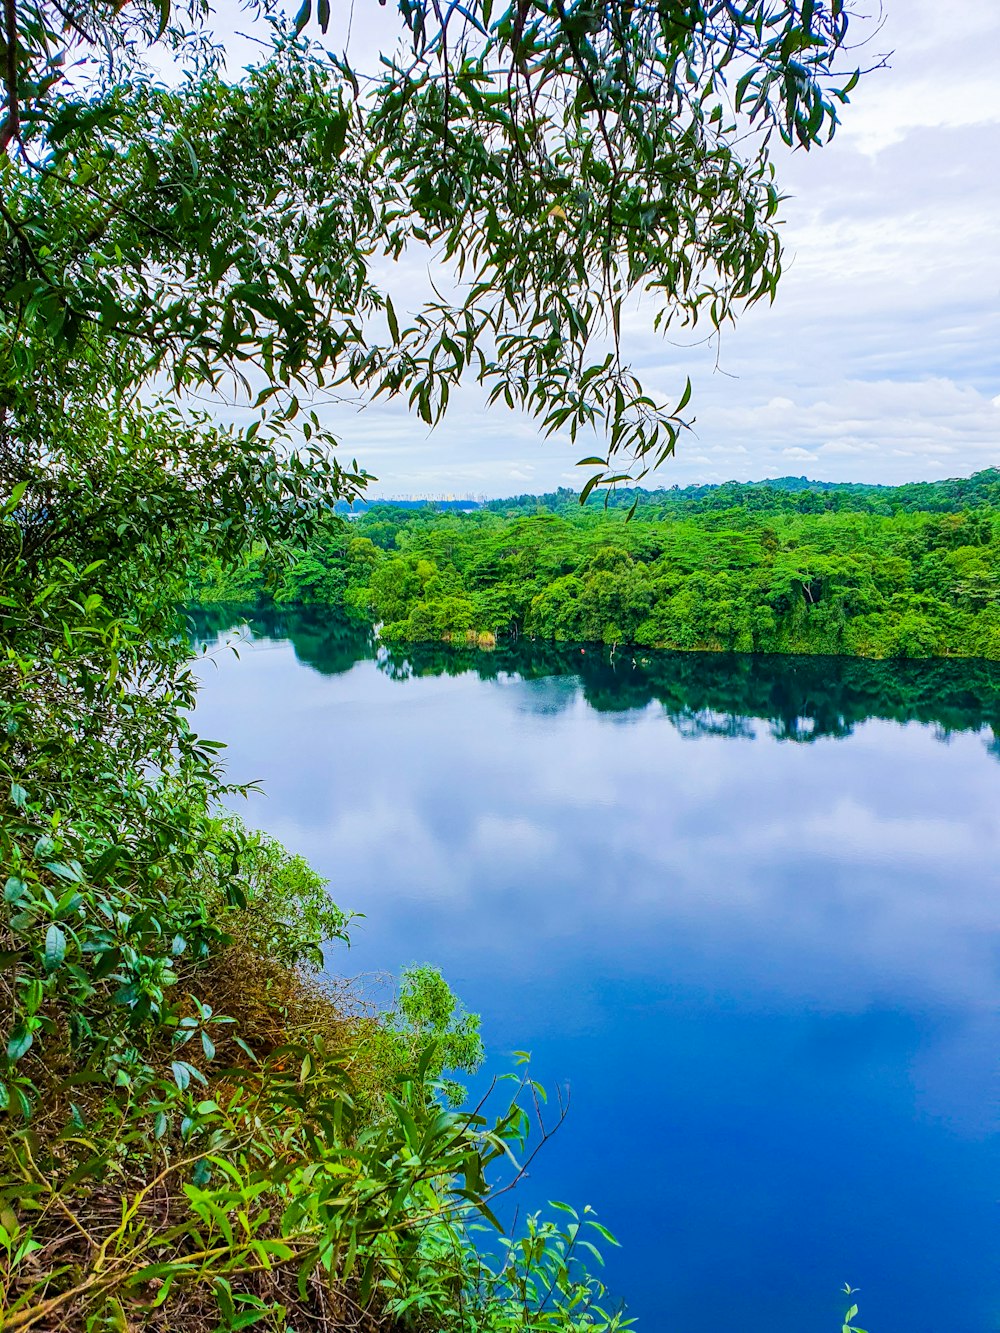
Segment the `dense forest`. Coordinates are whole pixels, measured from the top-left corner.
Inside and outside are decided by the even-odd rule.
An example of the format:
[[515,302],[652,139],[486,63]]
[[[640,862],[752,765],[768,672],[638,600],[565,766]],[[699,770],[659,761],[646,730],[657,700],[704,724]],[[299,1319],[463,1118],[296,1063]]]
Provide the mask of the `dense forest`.
[[288,563],[260,548],[237,570],[209,566],[193,591],[196,602],[321,604],[356,612],[380,624],[383,639],[418,641],[470,639],[483,643],[509,637],[691,650],[924,658],[937,656],[1000,657],[1000,473],[994,470],[961,480],[889,488],[856,486],[823,490],[737,484],[644,496],[637,507],[581,505],[571,492],[497,502],[467,515],[378,505],[347,522],[332,517]]
[[[629,508],[637,501],[646,517],[708,513],[737,508],[763,513],[779,512],[809,514],[846,511],[891,515],[901,512],[951,512],[1000,504],[1000,469],[990,467],[968,477],[909,483],[894,486],[855,482],[826,482],[791,476],[746,483],[700,484],[645,490],[622,486],[602,497],[610,509]],[[540,496],[528,495],[488,502],[487,507],[500,512],[533,512],[540,506],[552,512],[576,511],[579,496],[567,487]]]

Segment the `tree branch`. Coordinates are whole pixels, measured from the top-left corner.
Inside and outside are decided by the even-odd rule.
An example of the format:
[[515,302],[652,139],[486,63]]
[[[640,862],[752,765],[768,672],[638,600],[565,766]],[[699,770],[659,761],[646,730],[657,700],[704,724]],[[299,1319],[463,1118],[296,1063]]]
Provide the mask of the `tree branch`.
[[16,0],[4,0],[6,55],[5,81],[8,105],[6,120],[0,130],[0,152],[5,152],[10,143],[20,137],[20,118],[17,81],[17,21]]

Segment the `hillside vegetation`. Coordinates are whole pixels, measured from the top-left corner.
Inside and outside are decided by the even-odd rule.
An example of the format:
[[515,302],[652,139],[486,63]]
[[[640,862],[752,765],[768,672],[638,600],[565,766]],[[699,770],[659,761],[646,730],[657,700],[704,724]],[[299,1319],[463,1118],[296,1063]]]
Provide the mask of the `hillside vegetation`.
[[288,566],[279,565],[260,547],[238,571],[209,566],[194,589],[197,601],[284,602],[345,608],[380,622],[382,638],[415,641],[474,639],[488,642],[507,636],[691,650],[843,654],[869,657],[1000,656],[1000,512],[995,503],[999,474],[990,471],[964,481],[891,488],[856,487],[823,491],[733,485],[698,494],[659,492],[644,500],[630,517],[624,505],[582,507],[570,492],[498,502],[468,515],[374,506],[354,520],[329,519]]
[[[891,485],[810,480],[804,476],[788,476],[747,483],[698,484],[643,490],[622,486],[604,496],[610,509],[628,509],[638,500],[646,519],[681,513],[711,513],[736,507],[756,512],[817,513],[849,511],[891,515],[901,512],[952,512],[985,506],[996,508],[1000,503],[1000,469],[990,467],[968,477]],[[578,493],[566,488],[539,496],[529,495],[488,502],[487,507],[500,512],[534,512],[539,506],[554,512],[574,511],[579,505]]]

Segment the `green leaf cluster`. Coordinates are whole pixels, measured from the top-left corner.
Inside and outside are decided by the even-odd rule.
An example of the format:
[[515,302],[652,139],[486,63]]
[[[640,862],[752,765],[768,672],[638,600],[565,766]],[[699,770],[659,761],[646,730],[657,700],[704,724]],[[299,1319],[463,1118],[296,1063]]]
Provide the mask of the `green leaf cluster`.
[[[687,422],[691,382],[662,399],[648,393],[630,367],[621,332],[623,307],[640,293],[656,327],[704,324],[717,332],[749,304],[773,297],[781,274],[780,196],[769,148],[774,136],[806,149],[829,140],[858,75],[835,68],[848,43],[849,7],[840,0],[659,3],[523,0],[499,10],[488,0],[442,8],[425,0],[400,5],[405,40],[371,78],[326,51],[311,28],[328,29],[330,5],[305,3],[293,22],[262,0],[260,58],[236,79],[227,75],[209,6],[198,0],[79,1],[11,0],[0,112],[0,408],[21,415],[58,364],[61,382],[100,352],[120,389],[170,384],[220,403],[235,391],[261,422],[265,406],[322,456],[337,443],[304,408],[319,393],[333,391],[359,401],[398,396],[428,425],[440,420],[460,382],[478,381],[488,401],[522,409],[548,434],[594,433],[589,488],[644,474],[670,456]],[[405,256],[436,265],[430,293],[414,301],[393,290],[395,261]],[[349,495],[361,475],[356,465],[332,466],[334,485]],[[178,74],[169,86],[150,67],[168,52]]]

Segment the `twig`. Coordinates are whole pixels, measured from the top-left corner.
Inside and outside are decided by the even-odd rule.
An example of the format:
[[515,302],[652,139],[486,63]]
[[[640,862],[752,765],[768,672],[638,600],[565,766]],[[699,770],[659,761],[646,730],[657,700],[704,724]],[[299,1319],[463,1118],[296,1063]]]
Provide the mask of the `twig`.
[[20,138],[20,114],[17,81],[17,21],[16,0],[4,0],[5,12],[6,65],[5,79],[8,105],[7,118],[0,132],[0,152],[4,152],[12,141]]

